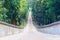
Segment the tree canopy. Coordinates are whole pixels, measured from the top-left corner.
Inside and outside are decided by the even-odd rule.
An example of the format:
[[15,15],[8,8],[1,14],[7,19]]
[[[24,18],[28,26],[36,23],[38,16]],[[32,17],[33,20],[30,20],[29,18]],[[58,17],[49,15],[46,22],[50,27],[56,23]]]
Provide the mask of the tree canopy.
[[0,0],[0,20],[3,21],[4,21],[11,24],[18,25],[24,25],[26,22],[27,17],[28,5],[28,1],[26,0]]
[[34,5],[33,6],[35,7],[32,7],[33,15],[33,21],[37,24],[41,26],[42,25],[46,25],[60,20],[60,7],[59,3],[60,5],[60,0],[37,0],[33,3]]

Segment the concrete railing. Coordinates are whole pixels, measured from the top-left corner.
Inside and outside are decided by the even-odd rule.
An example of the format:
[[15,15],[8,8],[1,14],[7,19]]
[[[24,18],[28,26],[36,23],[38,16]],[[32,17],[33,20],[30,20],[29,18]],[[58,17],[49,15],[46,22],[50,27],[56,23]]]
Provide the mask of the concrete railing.
[[0,20],[0,24],[3,24],[11,27],[18,28],[20,27],[15,25],[14,25],[1,21]]
[[44,25],[44,27],[48,27],[60,24],[60,21],[59,21],[46,25]]
[[38,28],[44,28],[49,27],[60,24],[60,21],[58,21],[47,25],[43,25],[41,26],[35,25],[37,29]]

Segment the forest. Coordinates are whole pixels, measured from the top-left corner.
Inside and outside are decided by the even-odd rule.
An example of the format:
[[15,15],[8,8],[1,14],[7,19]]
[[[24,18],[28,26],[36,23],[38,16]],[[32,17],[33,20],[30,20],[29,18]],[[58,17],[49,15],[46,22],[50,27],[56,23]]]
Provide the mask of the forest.
[[30,6],[32,9],[32,15],[33,23],[34,23],[40,26],[42,25],[46,25],[57,21],[60,21],[60,0],[0,0],[0,21],[2,21],[6,22],[10,24],[21,26],[25,25],[27,21],[28,15],[28,11]]
[[27,0],[0,0],[0,21],[2,21],[6,22],[10,24],[21,26],[25,25],[25,24],[27,20],[27,14],[28,8],[28,4]]
[[47,25],[57,21],[60,21],[60,0],[34,0],[32,4],[33,6],[32,5],[33,18],[33,22],[38,25],[40,26],[43,25]]

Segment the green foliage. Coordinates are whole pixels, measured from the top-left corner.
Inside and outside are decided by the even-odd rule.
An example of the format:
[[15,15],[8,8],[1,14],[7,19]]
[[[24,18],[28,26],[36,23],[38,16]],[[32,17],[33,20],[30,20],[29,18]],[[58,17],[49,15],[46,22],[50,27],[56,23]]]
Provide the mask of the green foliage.
[[0,20],[3,21],[5,20],[7,16],[6,13],[8,10],[7,9],[3,7],[3,0],[0,0]]
[[27,16],[28,8],[28,4],[27,0],[20,0],[20,9],[19,7],[20,13],[18,13],[18,20],[21,20],[17,22],[22,22],[19,24],[24,25],[26,24]]
[[33,14],[33,20],[36,24],[41,25],[46,25],[56,21],[60,20],[60,16],[59,18],[60,14],[60,11],[59,13],[60,9],[60,5],[58,4],[60,4],[60,0],[40,0],[36,1],[34,4],[33,2],[34,6],[33,8],[32,6],[33,10],[32,8]]
[[4,22],[10,23],[16,25],[24,25],[26,22],[27,17],[28,5],[28,1],[26,0],[0,0],[0,20],[2,21],[6,21]]

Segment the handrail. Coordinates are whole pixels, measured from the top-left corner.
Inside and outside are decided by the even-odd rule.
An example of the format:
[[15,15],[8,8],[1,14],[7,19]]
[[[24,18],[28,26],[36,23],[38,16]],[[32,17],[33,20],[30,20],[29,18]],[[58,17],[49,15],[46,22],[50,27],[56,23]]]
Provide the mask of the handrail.
[[60,21],[59,21],[46,25],[44,25],[44,27],[48,27],[53,26],[59,24],[60,24]]
[[34,25],[37,26],[37,28],[43,28],[50,27],[55,25],[60,24],[60,21],[59,21],[46,25],[41,25],[43,26]]
[[7,23],[6,22],[0,21],[0,24],[3,24],[11,27],[18,28],[19,28],[19,26]]

